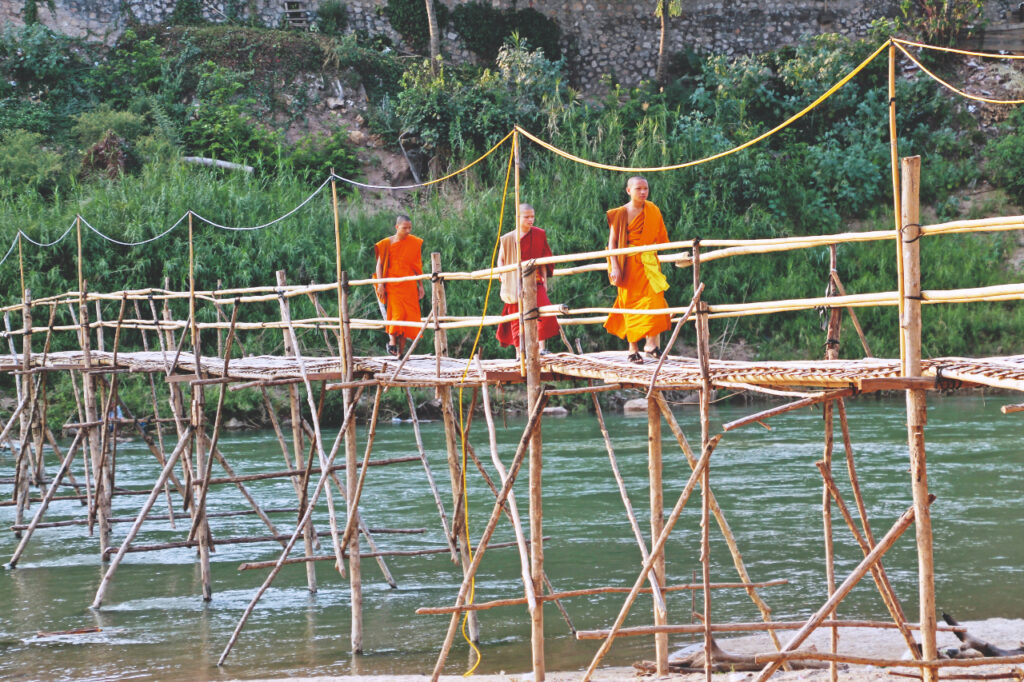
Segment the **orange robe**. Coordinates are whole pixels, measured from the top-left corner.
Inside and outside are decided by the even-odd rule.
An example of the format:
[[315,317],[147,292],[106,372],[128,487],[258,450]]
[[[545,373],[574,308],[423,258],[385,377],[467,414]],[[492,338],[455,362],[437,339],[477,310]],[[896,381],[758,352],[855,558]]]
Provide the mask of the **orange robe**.
[[[649,245],[668,242],[668,236],[659,208],[648,201],[641,212],[628,225],[626,207],[618,207],[607,212],[609,228],[616,234],[616,244],[618,248]],[[613,307],[623,309],[655,309],[668,308],[664,293],[653,289],[640,254],[617,256],[623,275],[623,284],[617,287],[617,294]],[[665,331],[670,328],[670,316],[666,314],[650,315],[610,313],[603,327],[610,333],[631,342],[638,342],[645,337]]]
[[[388,321],[412,321],[414,325],[387,325],[386,333],[402,335],[411,340],[416,338],[421,326],[421,316],[417,281],[385,283],[386,299],[386,315]],[[423,274],[421,251],[422,239],[410,234],[404,240],[394,241],[389,237],[381,240],[374,245],[377,261],[382,263],[381,270],[384,278],[418,275]]]

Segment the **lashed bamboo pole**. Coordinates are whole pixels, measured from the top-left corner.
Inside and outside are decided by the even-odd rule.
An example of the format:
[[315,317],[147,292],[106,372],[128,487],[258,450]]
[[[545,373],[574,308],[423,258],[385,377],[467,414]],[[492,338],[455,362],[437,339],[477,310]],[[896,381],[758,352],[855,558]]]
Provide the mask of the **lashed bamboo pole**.
[[[546,393],[542,389],[539,397],[532,407],[524,431],[508,469],[508,477],[497,498],[488,521],[477,545],[473,558],[465,572],[454,606],[458,608],[465,604],[472,581],[484,555],[506,500],[513,486],[528,448],[531,436],[539,420],[547,401]],[[441,650],[431,676],[431,682],[437,682],[440,676],[452,644],[459,620],[459,613],[455,611],[452,615]]]
[[[829,401],[823,404],[824,445],[822,461],[817,464],[825,480],[822,490],[822,512],[826,586],[827,593],[830,597],[835,591],[835,558],[832,519],[832,500],[828,483],[831,477],[833,448],[834,444],[833,413],[833,402]],[[841,309],[829,308],[826,329],[825,352],[825,361],[839,360],[839,354],[841,327]],[[834,296],[837,292],[831,275],[837,271],[837,250],[832,244],[829,248],[829,275],[826,285],[825,296]],[[838,651],[839,637],[839,630],[833,626],[830,633],[830,650],[833,654]],[[830,681],[837,682],[838,677],[838,669],[835,663],[830,663],[829,669]],[[828,615],[831,620],[837,619],[834,611]]]
[[[452,533],[456,540],[459,550],[464,580],[471,562],[471,551],[468,541],[464,520],[459,512],[465,492],[463,488],[463,472],[457,444],[457,433],[452,398],[451,387],[438,383],[434,393],[440,401],[445,438],[445,443],[453,500]],[[432,299],[432,315],[435,321],[434,334],[435,374],[440,377],[440,358],[448,356],[448,341],[446,331],[438,326],[439,319],[447,315],[445,283],[439,275],[442,271],[440,252],[432,252],[430,256],[432,277],[431,295]],[[470,641],[475,642],[479,641],[479,622],[472,613],[466,625]]]
[[[832,611],[895,542],[914,521],[915,511],[913,505],[899,517],[892,527],[880,541],[850,574],[826,602],[783,647],[779,654],[784,654],[795,650],[827,618],[827,614]],[[781,666],[781,659],[767,664],[755,679],[755,682],[765,682]]]
[[223,664],[238,638],[247,621],[259,600],[276,577],[299,536],[311,517],[317,500],[328,479],[328,471],[338,453],[341,443],[352,424],[356,406],[363,389],[356,390],[351,403],[346,409],[345,417],[329,456],[325,471],[321,473],[318,483],[303,515],[270,574],[269,574],[244,612],[223,652],[218,660],[218,667]]
[[[526,597],[496,600],[464,605],[460,607],[421,607],[416,610],[417,615],[435,615],[448,614],[461,611],[477,611],[506,606],[526,604]],[[608,586],[555,592],[544,595],[538,595],[537,599],[541,601],[551,601],[576,597],[609,594],[629,593],[631,588]],[[758,583],[712,583],[711,589],[748,589],[752,587],[769,587],[789,584],[786,578]],[[665,592],[690,591],[703,590],[703,584],[685,584],[665,587]],[[775,623],[754,623],[752,629],[757,630],[770,629]],[[643,594],[653,594],[652,588],[648,587],[638,590]],[[581,634],[589,631],[579,631],[576,635],[576,639],[589,639]],[[803,622],[793,624],[793,629],[802,626]],[[890,623],[881,623],[880,627],[893,625]],[[605,633],[601,638],[607,635],[607,631],[601,631]],[[490,545],[494,548],[498,545]]]
[[[154,375],[148,372],[146,374],[150,389],[151,404],[156,425],[157,442],[158,448],[153,454],[159,453],[158,459],[163,465],[164,455],[163,428],[161,424]],[[175,519],[169,486],[165,484],[164,490],[167,504],[169,524],[172,530],[176,528]],[[150,351],[147,330],[140,330],[141,343],[145,352]],[[133,303],[137,318],[141,319],[142,317],[139,301],[135,299]],[[136,422],[136,426],[141,435],[146,439],[145,431]],[[162,349],[162,339],[157,331],[158,342]],[[156,313],[154,307],[153,312],[156,321]],[[147,438],[147,446],[152,443]]]
[[[350,648],[353,653],[361,653],[363,647],[360,543],[358,534],[353,534],[344,548],[348,556],[349,585],[350,589]],[[342,342],[340,347],[344,371],[343,378],[345,382],[352,382],[354,374],[354,362],[348,298],[349,289],[347,272],[341,270],[336,194],[334,194],[335,228],[339,279],[338,283],[339,317]],[[356,432],[354,422],[344,433],[346,472],[346,509],[349,519],[358,514],[356,490],[358,477]],[[356,396],[361,395],[363,388],[349,389],[342,391],[343,405],[346,412],[354,408]],[[310,509],[305,514],[310,516]]]
[[646,396],[649,400],[654,392],[658,375],[668,355],[670,354],[683,325],[688,321],[699,300],[705,284],[702,281],[698,286],[693,295],[689,306],[677,323],[653,372],[652,376]]
[[[413,550],[395,550],[366,552],[360,556],[367,558],[425,556],[443,554],[449,550],[444,547]],[[334,555],[315,555],[317,556],[286,559],[282,564],[289,565],[302,563],[336,561]],[[250,562],[239,564],[238,571],[272,568],[276,565],[277,561],[267,561],[263,562]],[[510,542],[496,543],[489,545],[490,549],[512,548],[516,546],[515,540]],[[443,613],[452,613],[450,609]]]
[[[529,551],[522,527],[518,508],[514,494],[510,491],[508,498],[509,511],[520,556],[520,567],[528,608],[531,613],[538,608],[538,596],[534,589],[534,585],[531,575],[531,565]],[[491,410],[490,398],[486,383],[482,383],[482,401],[488,433],[488,440],[492,463],[498,473],[500,483],[504,485],[508,477],[507,472],[498,454],[496,432]],[[478,372],[482,378],[484,374],[479,354],[475,357]]]
[[644,562],[642,569],[606,638],[592,660],[581,681],[588,682],[596,671],[597,667],[610,648],[617,632],[621,627],[631,608],[634,601],[653,566],[654,559],[666,542],[693,490],[708,464],[711,454],[721,437],[721,433],[712,438],[708,449],[702,453],[701,457],[684,487],[658,538],[653,543],[649,559]]
[[[540,594],[543,589],[544,557],[543,540],[542,481],[543,451],[541,419],[539,419],[530,437],[529,452],[529,497],[531,574],[534,594]],[[536,267],[532,266],[523,272],[523,296],[521,309],[526,308],[525,326],[521,327],[521,355],[525,360],[528,404],[536,404],[541,394],[541,373],[538,328],[538,321],[536,313],[538,284]],[[531,610],[531,644],[533,679],[542,682],[545,678],[545,669],[543,617],[543,607]]]
[[69,469],[84,434],[80,430],[72,442],[67,453],[47,490],[30,523],[21,538],[11,558],[7,564],[7,568],[14,568],[17,564],[33,533],[40,523],[64,476]]
[[[663,499],[661,417],[656,398],[649,395],[647,399],[648,434],[648,465],[651,538],[658,537],[664,525],[664,503]],[[659,633],[655,635],[655,660],[656,674],[663,676],[668,673],[668,634]],[[654,558],[654,564],[650,574],[653,578],[652,585],[657,584],[660,595],[666,586],[666,561],[664,549]],[[667,607],[663,598],[660,604],[656,600],[653,609],[653,618],[655,625],[664,625],[668,623]]]
[[[929,660],[937,659],[934,571],[931,520],[929,506],[924,429],[926,421],[926,394],[924,390],[908,389],[906,393],[908,441],[910,454],[912,492],[916,514],[920,620],[922,627],[922,658]],[[920,157],[903,158],[901,166],[902,189],[900,222],[902,273],[902,289],[905,299],[901,310],[902,374],[911,377],[921,376],[921,308],[920,304],[919,209]],[[925,682],[937,682],[939,673],[934,668],[923,668]]]
[[[782,630],[794,630],[802,628],[806,623],[805,621],[788,622],[777,621],[772,623],[755,622],[716,624],[711,625],[712,632],[755,632],[775,629]],[[672,624],[663,626],[638,626],[620,629],[616,636],[647,636],[661,632],[669,634],[695,634],[703,632],[705,626],[701,624]],[[904,623],[898,625],[891,622],[875,621],[826,620],[820,623],[820,627],[890,629],[904,627],[908,629],[920,629],[920,625]],[[579,631],[577,640],[601,639],[607,637],[609,630]],[[954,631],[954,628],[942,628],[947,631]]]
[[[301,427],[302,418],[296,386],[290,383],[286,388],[289,402],[293,447],[293,454],[296,469],[303,469],[302,453],[304,448]],[[327,489],[328,501],[331,517],[332,541],[335,546],[335,554],[338,558],[337,570],[343,573],[342,551],[338,545],[337,526],[330,486]],[[286,331],[283,335],[284,351],[287,356],[298,357],[297,339],[293,339],[293,334]],[[311,563],[306,565],[307,588],[310,593],[316,593],[318,589],[315,568]],[[304,532],[304,548],[307,556],[313,555],[314,531],[311,525]],[[281,322],[291,322],[290,303],[282,297],[279,300]],[[285,270],[279,270],[275,272],[277,287],[283,287],[287,284]],[[307,494],[307,490],[300,490],[300,496]],[[308,384],[303,368],[303,381]],[[321,457],[321,467],[324,462]]]
[[[758,585],[752,582],[735,539],[735,537],[721,508],[712,492],[709,496],[710,509],[714,516],[724,537],[738,575],[745,585],[749,585],[746,589],[749,596],[761,614],[763,621],[767,624],[771,624],[771,609],[756,590]],[[671,431],[675,437],[691,469],[695,468],[698,461],[666,401],[658,394],[658,405]],[[769,634],[774,646],[778,649],[782,646],[775,632],[769,628]]]
[[[707,464],[701,475],[701,547],[700,558],[703,583],[705,587],[703,594],[704,656],[705,679],[710,682],[713,663],[713,641],[710,627],[711,621],[711,590],[707,587],[710,583],[710,499],[711,495],[709,475],[711,470]],[[701,375],[701,385],[699,394],[702,452],[707,452],[711,446],[710,421],[711,394],[712,388],[710,377],[710,334],[708,320],[708,304],[703,300],[697,300],[696,337],[697,357]],[[694,299],[702,284],[701,277],[701,244],[694,244],[692,266]]]
[[727,423],[723,425],[723,431],[727,432],[748,424],[758,422],[771,417],[815,404],[846,397],[854,393],[854,389],[840,389],[824,392],[818,395],[771,408],[759,412]]
[[[895,624],[900,630],[912,656],[919,659],[920,655],[919,648],[909,631],[905,626],[905,617],[881,561],[871,568],[871,572],[884,602],[892,617]],[[824,466],[822,462],[818,462],[817,466],[822,475],[826,489],[833,499],[865,556],[870,553],[872,545],[862,537],[855,524],[853,519],[841,497],[831,474]]]
[[441,499],[428,462],[422,440],[417,412],[411,389],[406,387],[405,391],[410,412],[410,417],[413,427],[415,441],[418,455],[423,465],[428,484],[437,507],[446,541],[451,551],[452,562],[458,563],[458,554],[447,520],[443,503]]
[[[796,661],[807,660],[830,661],[883,668],[904,667],[917,667],[925,670],[943,668],[966,668],[982,666],[1013,665],[1012,664],[1024,663],[1024,655],[1011,656],[920,660],[916,661],[901,659],[884,659],[842,654],[833,655],[828,653],[807,651],[797,651],[771,654],[760,654],[755,657],[756,662],[776,662],[782,660]],[[939,678],[941,679],[962,679],[958,678]]]
[[123,540],[117,555],[112,559],[97,590],[95,597],[91,605],[92,609],[99,609],[111,580],[126,552],[128,547],[134,539],[141,528],[142,524],[159,495],[164,484],[178,458],[187,447],[194,429],[194,425],[190,424],[186,428],[163,468],[146,501],[140,510],[135,521]]

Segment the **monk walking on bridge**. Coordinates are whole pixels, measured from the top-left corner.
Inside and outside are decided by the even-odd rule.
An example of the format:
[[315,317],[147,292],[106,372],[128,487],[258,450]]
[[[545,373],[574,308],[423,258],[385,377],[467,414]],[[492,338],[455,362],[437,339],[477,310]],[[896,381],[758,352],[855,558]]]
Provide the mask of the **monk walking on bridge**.
[[[670,288],[661,270],[655,251],[609,257],[609,279],[617,288],[617,296],[613,307],[619,309],[663,309],[668,307],[663,292]],[[610,231],[608,249],[650,245],[668,242],[667,232],[660,210],[647,199],[649,192],[647,180],[635,175],[627,181],[626,191],[630,199],[625,205],[609,210],[606,214]],[[639,342],[644,341],[644,355],[653,359],[660,357],[659,334],[670,327],[670,316],[666,314],[650,315],[627,313],[610,313],[604,326],[608,332],[629,341],[629,362],[643,364],[644,360],[640,353]]]
[[[415,281],[377,283],[375,289],[379,300],[386,304],[386,321],[407,321],[415,324],[409,325],[387,325],[386,330],[389,335],[387,353],[396,357],[403,353],[406,339],[415,339],[418,333],[421,313],[419,300],[425,295],[421,279]],[[412,226],[410,218],[405,215],[397,215],[394,235],[383,239],[375,244],[376,263],[375,278],[405,277],[423,274],[421,250],[423,240],[411,234]]]
[[[517,248],[521,250],[520,259],[524,263],[532,259],[553,256],[544,230],[534,226],[535,210],[531,205],[524,203],[519,206],[519,228],[500,237],[497,266],[509,265],[517,262]],[[519,311],[517,288],[518,272],[513,271],[500,274],[500,296],[504,304],[502,315],[508,315]],[[520,338],[519,319],[499,324],[496,337],[503,346],[514,346],[520,350]],[[545,340],[559,334],[559,323],[555,317],[539,317],[538,324],[539,349],[541,353],[546,353]],[[540,267],[537,273],[537,308],[552,305],[547,293],[546,280],[553,273],[554,265],[548,264]]]

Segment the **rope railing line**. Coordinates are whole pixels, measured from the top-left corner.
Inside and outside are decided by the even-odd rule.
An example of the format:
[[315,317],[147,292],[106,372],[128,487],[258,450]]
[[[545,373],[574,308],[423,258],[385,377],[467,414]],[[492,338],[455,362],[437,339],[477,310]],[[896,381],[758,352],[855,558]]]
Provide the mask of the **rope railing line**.
[[10,246],[7,252],[0,261],[1,266],[10,256],[13,252],[18,243],[19,236],[21,233],[20,230],[12,241]]
[[76,222],[74,219],[72,222],[60,237],[53,241],[48,243],[42,243],[36,241],[23,231],[19,229],[15,237],[15,241],[19,235],[33,245],[44,248],[49,248],[61,242],[74,229]]
[[911,53],[908,49],[898,42],[893,41],[898,49],[924,73],[932,79],[951,91],[967,99],[993,104],[1008,105],[1015,105],[1024,104],[1024,99],[1006,100],[1002,100],[971,94],[953,85],[940,77],[929,69]]
[[[700,242],[705,247],[724,247],[707,251],[701,256],[704,261],[747,255],[762,254],[836,244],[891,240],[897,238],[893,230],[868,231],[762,239],[705,239]],[[241,303],[271,302],[281,297],[292,298],[337,290],[337,282],[319,284],[241,287],[195,291],[196,299],[219,304],[233,303],[237,297]],[[964,220],[921,226],[921,234],[928,236],[970,232],[1024,230],[1024,216],[1004,216],[991,218]],[[662,244],[556,255],[534,260],[535,265],[555,264],[593,259],[604,259],[610,255],[692,249],[693,239]],[[85,302],[132,300],[186,300],[190,294],[161,288],[142,288],[109,293],[87,292]],[[467,272],[448,272],[441,275],[447,280],[485,280],[516,269],[516,264]],[[79,291],[68,292],[32,300],[33,308],[55,305],[77,304],[80,299]],[[431,274],[402,277],[350,280],[349,286],[362,286],[382,283],[428,280]],[[606,269],[606,263],[600,262],[569,268],[555,268],[553,275],[559,277]],[[674,263],[689,260],[686,251],[658,256],[661,263]],[[22,309],[22,303],[0,307],[0,312],[14,312]]]
[[79,215],[77,217],[87,228],[105,240],[118,245],[131,247],[143,245],[159,240],[177,228],[182,222],[186,220],[188,213],[186,213],[176,222],[165,231],[155,236],[145,240],[137,242],[124,242],[111,237],[105,234],[90,224],[83,216]]
[[1012,60],[1020,60],[1024,59],[1024,55],[1004,55],[975,51],[965,50],[958,48],[939,46],[893,37],[892,41],[897,44],[910,46],[937,51],[986,58]]
[[391,190],[405,190],[416,189],[430,186],[445,181],[465,172],[485,159],[492,154],[514,135],[514,130],[510,132],[481,156],[459,169],[436,179],[421,183],[406,185],[393,186],[379,185],[373,185],[364,183],[337,175],[332,173],[331,178],[344,182],[351,185],[368,189]]
[[331,177],[328,177],[304,200],[299,204],[283,215],[273,220],[263,224],[254,226],[238,227],[227,226],[215,222],[201,215],[190,209],[189,213],[199,220],[211,226],[222,230],[243,232],[246,231],[258,231],[272,226],[287,219],[300,210],[316,197],[331,181]]
[[833,95],[868,65],[890,45],[888,40],[849,73],[803,109],[770,130],[748,141],[728,150],[699,159],[678,164],[654,167],[628,167],[594,162],[572,154],[538,138],[517,125],[516,130],[536,144],[565,158],[584,165],[605,170],[624,172],[658,172],[682,169],[699,165],[731,155],[757,144],[781,131],[807,114]]

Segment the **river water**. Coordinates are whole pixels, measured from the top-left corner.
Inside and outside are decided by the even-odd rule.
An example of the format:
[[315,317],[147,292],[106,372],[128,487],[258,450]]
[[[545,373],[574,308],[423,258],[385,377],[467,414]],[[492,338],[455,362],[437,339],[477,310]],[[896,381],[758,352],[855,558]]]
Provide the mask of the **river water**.
[[[399,587],[391,590],[372,559],[364,559],[364,655],[349,654],[348,583],[331,572],[328,561],[316,565],[320,591],[310,595],[302,565],[285,568],[258,606],[223,668],[215,663],[266,572],[236,570],[241,561],[276,559],[279,545],[220,545],[213,556],[213,601],[204,604],[193,550],[175,549],[127,555],[99,612],[88,608],[103,573],[96,542],[81,526],[39,529],[16,569],[0,572],[0,679],[101,679],[211,680],[267,676],[424,673],[432,669],[449,617],[414,615],[416,607],[451,605],[461,578],[447,554],[387,559]],[[1024,617],[1024,458],[1020,415],[1002,415],[998,408],[1013,397],[954,396],[930,399],[926,432],[935,542],[937,605],[957,618]],[[821,481],[814,464],[822,455],[821,408],[796,411],[772,420],[770,432],[755,424],[727,434],[713,455],[711,481],[754,581],[788,579],[788,584],[761,590],[778,620],[806,618],[825,600],[821,519]],[[556,590],[632,585],[641,564],[594,417],[584,414],[544,421],[545,567]],[[867,397],[847,402],[858,471],[876,536],[880,537],[911,503],[903,401]],[[370,468],[361,508],[371,528],[427,528],[416,535],[377,534],[382,550],[444,547],[436,509],[419,462]],[[529,670],[529,620],[524,606],[482,611],[481,672]],[[646,535],[649,531],[645,419],[607,415],[621,470]],[[225,434],[220,445],[239,474],[283,469],[282,453],[270,432]],[[669,584],[688,583],[699,568],[699,496],[693,495],[667,548]],[[476,601],[522,596],[518,555],[513,548],[488,551],[476,583]],[[548,669],[585,667],[598,643],[573,639],[554,605],[545,607]],[[912,529],[888,553],[885,566],[910,619],[916,620],[916,558]],[[118,447],[118,486],[148,489],[158,469],[141,442]],[[609,627],[625,595],[601,595],[565,601],[577,629]],[[715,590],[712,602],[715,621],[756,620],[758,613],[742,590]],[[839,607],[841,618],[886,618],[885,610],[869,577]],[[416,453],[410,424],[385,424],[378,429],[374,459]],[[673,505],[690,472],[666,427],[664,438],[666,511]],[[428,457],[449,506],[443,432],[437,422],[422,425]],[[180,540],[186,520],[171,531],[162,499],[136,543],[149,544]],[[494,498],[477,476],[470,476],[469,503],[474,542],[482,530]],[[283,479],[248,484],[265,507],[295,505],[291,483]],[[214,538],[267,534],[264,527],[250,516],[211,519]],[[622,665],[653,654],[650,638],[619,639],[604,662]],[[858,563],[861,553],[835,513],[839,581]],[[712,580],[733,582],[737,577],[716,525],[712,527]],[[690,622],[691,594],[677,591],[669,596],[670,623]],[[524,422],[512,418],[499,431],[500,450],[508,463]],[[233,486],[210,492],[211,511],[244,509]],[[700,442],[696,406],[678,406],[675,413],[691,442]],[[458,637],[445,672],[464,672],[472,658],[467,644]],[[714,408],[713,427],[758,409],[724,403]],[[46,518],[51,521],[85,516],[77,502],[54,502]],[[640,597],[626,625],[651,623],[650,597]],[[115,499],[115,516],[133,516],[141,497]],[[843,492],[849,489],[839,434],[835,475]],[[0,533],[0,557],[6,562],[17,544],[12,532]],[[473,428],[475,448],[486,458],[486,440],[481,418]],[[100,632],[40,637],[36,634],[99,626]],[[274,515],[281,532],[290,532],[294,514]],[[493,542],[512,540],[511,526],[503,520]],[[0,473],[9,476],[14,462],[8,452],[0,454]],[[526,514],[525,466],[516,488]],[[0,526],[14,521],[12,507],[0,507]],[[672,636],[672,647],[681,647],[694,638]],[[116,524],[116,543],[130,524]],[[325,512],[317,518],[319,530],[328,528]],[[9,500],[9,484],[0,491]]]

